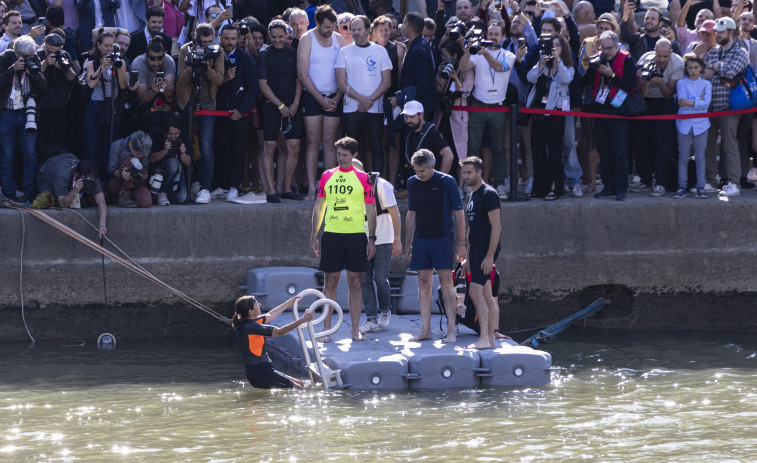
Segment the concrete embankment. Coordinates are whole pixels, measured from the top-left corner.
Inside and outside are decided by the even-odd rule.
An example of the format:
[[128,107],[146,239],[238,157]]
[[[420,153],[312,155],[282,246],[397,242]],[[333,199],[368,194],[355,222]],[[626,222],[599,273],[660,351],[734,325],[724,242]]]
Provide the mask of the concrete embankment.
[[[624,203],[586,198],[564,198],[552,204],[536,199],[521,203],[502,202],[502,252],[497,262],[503,279],[500,295],[502,329],[524,329],[552,323],[604,296],[614,302],[590,323],[608,327],[657,330],[696,329],[757,332],[757,307],[752,296],[757,287],[752,269],[757,253],[755,242],[757,194],[745,191],[737,198],[704,200],[661,198],[633,195]],[[0,342],[27,339],[22,321],[19,282],[21,242],[24,236],[23,275],[24,314],[32,334],[41,339],[92,338],[104,331],[117,331],[120,337],[221,336],[228,328],[153,284],[106,259],[108,311],[104,310],[103,280],[100,255],[27,214],[24,218],[25,233],[19,211],[0,210],[2,233],[0,280]],[[318,266],[309,246],[311,202],[243,206],[214,200],[210,205],[156,207],[145,210],[109,208],[109,237],[124,251],[159,278],[208,306],[230,316],[232,300],[243,293],[248,269],[269,266]],[[94,240],[96,233],[73,212],[47,211],[50,215]],[[393,260],[392,271],[406,270],[406,259]],[[96,210],[80,211],[88,219],[96,224]]]

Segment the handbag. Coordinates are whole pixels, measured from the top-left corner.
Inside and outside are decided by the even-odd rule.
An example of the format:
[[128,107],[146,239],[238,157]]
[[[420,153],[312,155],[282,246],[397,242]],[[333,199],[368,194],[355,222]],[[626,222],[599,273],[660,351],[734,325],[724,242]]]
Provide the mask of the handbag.
[[635,90],[629,94],[619,88],[619,90],[611,101],[612,106],[619,109],[622,115],[631,117],[643,114],[647,109],[645,101],[639,92]]
[[743,75],[736,85],[730,91],[729,96],[730,110],[740,110],[754,107],[757,102],[757,81],[754,70],[751,65],[748,65]]

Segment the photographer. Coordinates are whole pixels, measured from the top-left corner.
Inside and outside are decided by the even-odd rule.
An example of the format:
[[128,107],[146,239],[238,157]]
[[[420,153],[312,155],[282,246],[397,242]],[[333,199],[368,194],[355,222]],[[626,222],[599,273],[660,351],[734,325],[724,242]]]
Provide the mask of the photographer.
[[64,113],[70,99],[72,90],[76,83],[77,70],[80,70],[78,62],[72,59],[70,55],[63,49],[64,41],[61,36],[54,32],[45,37],[43,47],[36,53],[41,62],[41,69],[47,81],[47,91],[44,98],[40,98],[37,104],[37,121],[38,125],[37,140],[37,152],[49,146],[68,146],[67,139],[67,125],[61,118],[61,114]]
[[252,57],[238,48],[239,31],[235,25],[224,25],[221,34],[221,45],[225,58],[225,82],[218,87],[217,102],[217,110],[230,112],[230,117],[219,117],[217,121],[218,148],[219,156],[216,171],[216,183],[219,188],[228,189],[227,202],[237,199],[245,167],[245,158],[247,135],[251,125],[249,114],[253,107],[257,98],[259,84],[256,65]]
[[108,188],[110,195],[117,199],[118,207],[138,207],[147,208],[152,205],[152,198],[146,184],[148,179],[148,157],[151,153],[152,141],[149,135],[142,131],[137,131],[128,137],[115,141],[110,148],[110,156],[108,166],[110,177]]
[[[630,190],[634,192],[651,191],[650,196],[658,197],[665,195],[670,162],[675,155],[675,120],[640,120],[632,122],[636,166],[641,183]],[[675,97],[677,81],[683,78],[684,68],[683,58],[672,52],[672,45],[667,39],[662,38],[655,44],[655,51],[643,54],[637,66],[637,87],[645,100],[647,109],[643,115],[677,114],[678,106]],[[651,188],[653,175],[656,184]]]
[[40,194],[35,200],[33,206],[39,208],[53,207],[54,202],[45,197],[51,195],[57,198],[59,208],[73,208],[97,206],[99,221],[99,237],[102,238],[107,232],[106,222],[107,212],[107,206],[101,185],[97,175],[97,166],[90,160],[80,160],[74,154],[64,152],[51,157],[41,165],[37,177]]
[[139,101],[146,109],[143,114],[154,107],[160,111],[165,103],[173,104],[175,98],[176,66],[174,60],[166,54],[161,38],[155,38],[149,44],[145,53],[136,57],[131,66],[131,71],[139,73],[137,84],[137,97]]
[[[122,56],[117,52],[113,34],[109,32],[104,32],[98,36],[89,54],[90,60],[86,65],[86,84],[92,91],[86,110],[84,122],[85,135],[85,158],[91,160],[100,166],[100,175],[101,181],[107,181],[109,174],[107,167],[108,154],[111,146],[111,122],[114,139],[119,132],[119,127],[121,103],[117,96],[127,88],[126,66]],[[112,117],[115,105],[115,118]]]
[[[178,66],[177,89],[177,101],[179,108],[185,111],[185,117],[189,118],[193,117],[192,111],[197,109],[204,110],[215,110],[218,86],[223,83],[225,74],[224,63],[224,57],[217,46],[213,47],[215,36],[213,28],[208,24],[200,24],[195,31],[194,40],[181,47]],[[195,201],[200,204],[206,204],[210,202],[210,189],[212,181],[214,160],[213,145],[215,122],[215,116],[202,115],[195,117],[200,152],[201,156],[199,177],[200,191]]]
[[[460,71],[475,70],[475,79],[469,105],[479,107],[502,107],[505,99],[511,72],[516,58],[514,54],[500,48],[505,28],[502,23],[492,22],[487,31],[487,41],[469,40],[468,47],[460,62]],[[500,198],[507,199],[507,192],[505,186],[509,155],[509,136],[510,131],[507,113],[501,112],[472,112],[469,117],[468,156],[481,156],[480,150],[484,129],[488,127],[493,155],[493,159],[484,159],[484,165],[493,164],[494,182]]]
[[[620,49],[618,36],[614,32],[606,31],[601,34],[598,41],[600,52],[591,58],[589,68],[583,76],[583,83],[590,86],[593,112],[615,115],[621,115],[618,93],[629,94],[635,90],[635,63],[629,52]],[[627,198],[628,178],[628,148],[630,132],[630,121],[621,119],[605,119],[599,118],[594,120],[593,132],[600,159],[601,176],[605,188],[594,196],[603,199],[614,198],[622,202]]]
[[467,156],[468,130],[468,121],[469,113],[465,111],[451,110],[452,106],[467,106],[467,96],[472,91],[474,79],[473,72],[460,72],[457,65],[465,52],[457,41],[447,41],[442,44],[440,52],[443,60],[436,80],[437,91],[440,95],[441,105],[444,116],[449,118],[451,132],[458,158],[464,160]]
[[160,134],[150,138],[154,140],[153,149],[162,148],[158,151],[154,151],[149,155],[150,169],[153,174],[148,181],[151,192],[158,191],[157,204],[161,206],[184,203],[187,197],[186,181],[184,181],[185,169],[191,162],[186,146],[181,137],[181,117],[172,113],[162,113],[164,115],[161,126]]
[[[569,85],[574,76],[573,58],[567,41],[561,36],[541,36],[540,41],[541,60],[528,72],[527,79],[533,84],[527,99],[527,107],[551,110],[556,109],[566,111],[570,110]],[[534,176],[533,185],[533,194],[537,197],[541,197],[546,201],[553,201],[563,195],[564,177],[562,153],[562,142],[565,129],[565,116],[553,115],[532,115],[531,143],[532,147]]]
[[0,178],[3,195],[11,199],[16,198],[16,185],[13,166],[15,157],[15,145],[18,138],[23,156],[23,191],[26,199],[31,200],[35,191],[35,179],[37,163],[36,154],[36,96],[46,94],[46,80],[35,52],[37,46],[32,38],[25,36],[16,40],[13,50],[6,50],[0,54]]

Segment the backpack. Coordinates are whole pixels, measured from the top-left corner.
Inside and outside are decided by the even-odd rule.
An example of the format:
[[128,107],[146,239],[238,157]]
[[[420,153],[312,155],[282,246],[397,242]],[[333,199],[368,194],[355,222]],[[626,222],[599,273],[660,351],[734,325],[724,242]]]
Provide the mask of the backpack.
[[754,107],[757,102],[757,81],[754,70],[751,65],[748,65],[743,75],[735,87],[730,90],[729,98],[730,108],[732,110],[740,110]]

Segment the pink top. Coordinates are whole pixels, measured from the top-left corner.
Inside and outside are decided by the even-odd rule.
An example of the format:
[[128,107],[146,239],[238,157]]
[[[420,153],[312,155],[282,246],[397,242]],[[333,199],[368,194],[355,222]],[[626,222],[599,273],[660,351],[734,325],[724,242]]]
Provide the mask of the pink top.
[[[182,14],[179,10],[178,7],[171,2],[163,0],[160,6],[164,9],[165,13],[163,28],[163,32],[173,38],[178,38],[179,35],[184,25],[184,19]],[[150,6],[154,6],[162,0],[150,0]]]

